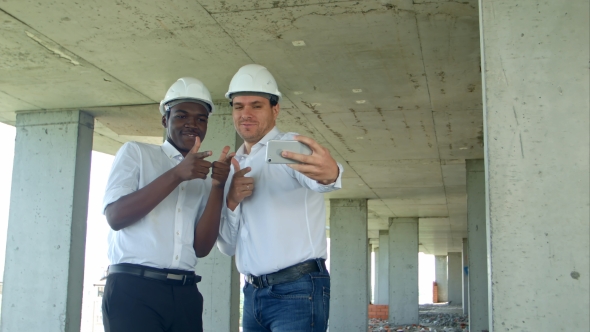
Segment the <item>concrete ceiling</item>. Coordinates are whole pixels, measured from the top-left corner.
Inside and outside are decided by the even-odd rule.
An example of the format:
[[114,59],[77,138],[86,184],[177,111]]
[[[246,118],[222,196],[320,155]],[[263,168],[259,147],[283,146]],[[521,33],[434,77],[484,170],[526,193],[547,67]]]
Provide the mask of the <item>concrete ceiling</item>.
[[296,131],[313,137],[328,148],[345,167],[343,190],[330,194],[326,198],[369,198],[369,235],[374,243],[380,229],[388,229],[388,217],[420,217],[420,251],[433,254],[461,251],[461,239],[466,236],[466,193],[465,159],[483,158],[482,110],[478,10],[476,0],[454,1],[443,0],[339,1],[317,0],[252,1],[174,0],[55,1],[3,0],[0,5],[0,122],[15,125],[16,111],[49,109],[84,109],[96,115],[95,150],[114,153],[123,142],[133,140],[158,143],[162,135],[157,104],[171,83],[181,76],[194,76],[204,81],[216,100],[222,100],[230,80],[239,67],[248,63],[264,64],[274,75],[285,97],[278,127],[285,131]]

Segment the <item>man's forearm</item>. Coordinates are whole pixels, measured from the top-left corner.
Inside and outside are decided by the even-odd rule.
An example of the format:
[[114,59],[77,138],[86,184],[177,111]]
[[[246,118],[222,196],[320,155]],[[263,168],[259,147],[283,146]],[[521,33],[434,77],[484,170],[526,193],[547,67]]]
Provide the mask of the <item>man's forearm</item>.
[[213,186],[211,190],[207,204],[195,230],[194,241],[193,246],[197,257],[204,257],[208,255],[216,241],[219,231],[224,192],[222,188]]
[[116,231],[120,230],[133,224],[138,221],[149,213],[173,191],[182,181],[181,179],[174,174],[173,170],[169,170],[144,187],[135,192],[120,198],[107,206],[105,213],[108,222],[111,228]]

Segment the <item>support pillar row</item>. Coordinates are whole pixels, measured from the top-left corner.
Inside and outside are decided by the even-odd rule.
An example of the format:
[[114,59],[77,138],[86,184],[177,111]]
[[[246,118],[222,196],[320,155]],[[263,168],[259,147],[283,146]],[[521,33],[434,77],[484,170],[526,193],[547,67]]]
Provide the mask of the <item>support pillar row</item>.
[[379,234],[380,252],[378,264],[379,276],[378,297],[377,295],[375,304],[382,305],[389,305],[389,230],[380,230]]
[[468,248],[468,239],[463,237],[462,242],[462,269],[463,291],[463,301],[462,305],[463,309],[463,314],[468,316],[469,310],[469,271]]
[[419,303],[418,258],[419,249],[418,238],[418,218],[389,218],[389,256],[390,260],[389,269],[389,320],[392,325],[418,324],[419,320]]
[[331,283],[330,316],[330,331],[366,332],[368,317],[368,286],[369,281],[368,274],[368,218],[367,199],[330,199],[330,240],[331,246],[330,265]]
[[435,255],[435,280],[437,284],[438,292],[438,302],[440,303],[448,301],[448,270],[447,255]]
[[489,330],[488,311],[488,280],[487,257],[486,207],[485,194],[485,181],[484,164],[483,160],[466,160],[467,182],[467,210],[468,228],[469,256],[470,265],[469,270],[469,320],[470,330],[474,331]]
[[374,278],[373,299],[373,304],[377,304],[379,289],[379,257],[380,247],[374,247],[373,251],[374,253],[374,259],[375,265],[373,271],[374,269]]
[[462,256],[461,252],[448,252],[448,262],[447,266],[448,272],[448,302],[454,305],[462,305]]

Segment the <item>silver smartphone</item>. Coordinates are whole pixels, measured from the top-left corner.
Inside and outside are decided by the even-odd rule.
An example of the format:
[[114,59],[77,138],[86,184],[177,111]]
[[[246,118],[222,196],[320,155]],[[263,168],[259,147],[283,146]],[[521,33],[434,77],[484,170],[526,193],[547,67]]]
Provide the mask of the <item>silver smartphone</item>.
[[308,146],[298,141],[292,140],[271,140],[267,142],[266,153],[266,162],[270,164],[293,164],[298,162],[294,160],[285,158],[280,155],[284,151],[288,151],[300,154],[311,155],[312,151]]

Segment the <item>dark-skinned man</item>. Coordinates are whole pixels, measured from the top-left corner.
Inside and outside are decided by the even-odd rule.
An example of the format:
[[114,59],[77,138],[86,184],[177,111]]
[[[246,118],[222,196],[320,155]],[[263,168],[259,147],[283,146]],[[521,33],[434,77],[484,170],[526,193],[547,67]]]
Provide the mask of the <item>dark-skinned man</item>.
[[224,188],[230,169],[230,161],[233,155],[226,145],[216,162],[212,163],[204,159],[212,155],[211,151],[198,151],[206,134],[209,114],[215,110],[209,92],[202,82],[194,78],[186,77],[180,79],[171,86],[160,104],[163,125],[166,129],[166,141],[160,146],[135,142],[125,143],[115,157],[107,185],[103,203],[105,215],[110,226],[108,255],[110,262],[103,300],[103,323],[107,332],[153,332],[202,331],[203,298],[196,285],[201,279],[194,272],[198,257],[204,257],[209,253],[217,238],[223,201]]
[[[329,315],[330,277],[325,265],[327,250],[325,227],[325,210],[323,193],[341,188],[342,167],[331,156],[328,150],[310,138],[290,133],[282,133],[275,127],[280,108],[281,94],[271,73],[263,66],[252,64],[241,67],[233,78],[226,96],[231,102],[234,125],[238,134],[243,138],[244,143],[237,151],[232,163],[231,182],[226,183],[226,207],[222,218],[218,246],[225,255],[235,255],[238,270],[245,275],[243,323],[244,332],[326,331]],[[302,163],[300,164],[267,164],[265,156],[266,146],[269,140],[297,140],[309,146],[313,153],[308,156],[283,151],[282,156]]]

